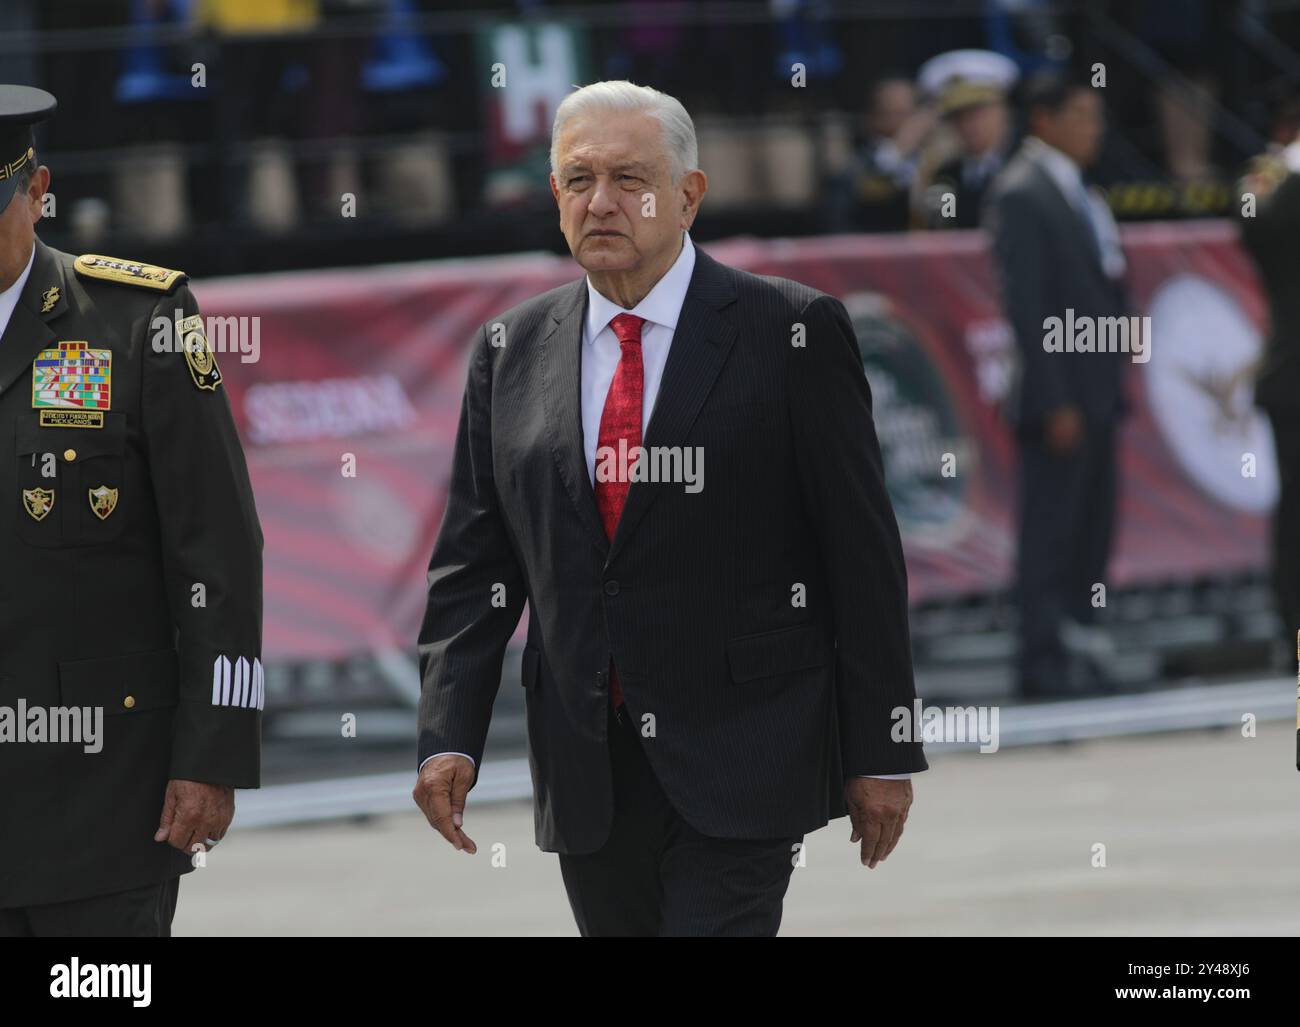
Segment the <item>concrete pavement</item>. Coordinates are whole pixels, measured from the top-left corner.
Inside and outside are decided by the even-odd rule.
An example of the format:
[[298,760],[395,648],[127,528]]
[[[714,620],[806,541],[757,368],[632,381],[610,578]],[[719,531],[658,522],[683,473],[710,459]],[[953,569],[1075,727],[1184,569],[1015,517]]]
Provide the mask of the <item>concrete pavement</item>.
[[[795,869],[786,901],[782,935],[1035,934],[1300,934],[1300,777],[1295,768],[1295,733],[1288,723],[1270,723],[1251,740],[1232,729],[1122,738],[976,754],[931,752],[931,770],[915,778],[916,801],[902,842],[889,861],[872,872],[858,864],[845,819],[807,838],[806,866]],[[475,806],[472,795],[465,826],[480,848],[475,857],[453,851],[413,812],[350,822],[233,831],[201,869],[182,880],[176,935],[575,935],[555,855],[540,853],[533,844],[531,806],[521,803]],[[1097,844],[1105,845],[1105,868],[1092,866]]]

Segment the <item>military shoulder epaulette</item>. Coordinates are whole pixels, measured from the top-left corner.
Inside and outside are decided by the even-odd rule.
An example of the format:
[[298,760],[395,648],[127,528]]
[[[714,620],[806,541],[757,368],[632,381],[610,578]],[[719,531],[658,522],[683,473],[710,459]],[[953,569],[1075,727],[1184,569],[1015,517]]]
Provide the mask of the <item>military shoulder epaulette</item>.
[[85,277],[167,292],[179,282],[185,281],[188,277],[186,272],[94,254],[86,254],[76,258],[74,266],[77,273]]

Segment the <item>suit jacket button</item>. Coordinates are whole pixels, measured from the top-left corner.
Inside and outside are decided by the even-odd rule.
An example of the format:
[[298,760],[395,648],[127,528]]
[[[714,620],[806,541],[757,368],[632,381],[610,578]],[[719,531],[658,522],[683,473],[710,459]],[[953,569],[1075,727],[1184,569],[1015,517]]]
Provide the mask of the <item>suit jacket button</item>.
[[132,709],[136,705],[136,701],[134,697],[128,694],[123,701],[123,706],[127,709]]
[[615,580],[607,580],[604,585],[604,591],[607,596],[618,596],[620,589],[619,583]]
[[70,462],[74,461],[77,455],[75,449],[69,448],[64,451],[63,455],[66,462]]

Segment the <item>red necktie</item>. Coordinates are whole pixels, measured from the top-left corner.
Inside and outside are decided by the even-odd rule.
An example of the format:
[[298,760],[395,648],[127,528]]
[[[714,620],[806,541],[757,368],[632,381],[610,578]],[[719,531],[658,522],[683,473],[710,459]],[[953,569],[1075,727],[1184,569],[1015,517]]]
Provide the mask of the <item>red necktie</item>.
[[[640,447],[642,439],[643,368],[641,342],[641,333],[645,320],[637,316],[624,313],[614,317],[610,323],[620,343],[621,356],[611,383],[601,418],[598,438],[597,465],[599,469],[602,452],[632,453],[634,447]],[[614,480],[602,481],[598,475],[594,485],[596,503],[608,538],[612,541],[623,510],[630,485],[628,478],[629,467],[619,466]],[[623,704],[623,695],[611,662],[610,677],[610,695],[615,710]],[[620,449],[620,440],[625,440],[625,449]]]

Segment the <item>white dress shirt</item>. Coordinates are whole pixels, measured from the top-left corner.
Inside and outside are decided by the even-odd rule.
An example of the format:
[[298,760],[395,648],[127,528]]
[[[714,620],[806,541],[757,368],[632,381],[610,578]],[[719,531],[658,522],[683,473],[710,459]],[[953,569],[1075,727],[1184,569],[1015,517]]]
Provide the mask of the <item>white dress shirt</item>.
[[[621,346],[610,323],[617,314],[628,313],[646,319],[642,331],[643,392],[642,409],[642,439],[649,423],[677,325],[695,265],[695,250],[688,233],[684,232],[682,249],[672,266],[633,309],[625,310],[599,292],[587,277],[588,303],[583,328],[581,362],[581,397],[584,452],[590,481],[595,482],[594,472],[601,417],[612,380],[621,357]],[[861,775],[886,779],[910,779],[911,774]],[[468,755],[463,753],[437,753],[423,761],[445,754]]]
[[595,485],[594,471],[600,424],[606,399],[621,356],[621,346],[610,323],[616,315],[627,312],[647,321],[642,327],[643,397],[642,406],[642,440],[651,417],[676,327],[695,266],[695,250],[688,233],[684,232],[682,248],[675,262],[644,298],[632,310],[625,310],[599,292],[587,277],[588,305],[584,322],[581,364],[581,397],[584,452],[590,481]]
[[12,286],[0,294],[0,337],[2,337],[7,328],[20,297],[29,277],[34,261],[35,245],[24,270]]
[[1023,145],[1054,182],[1070,205],[1090,223],[1098,242],[1103,268],[1108,277],[1120,278],[1126,270],[1126,262],[1120,242],[1118,227],[1108,205],[1102,197],[1084,184],[1081,170],[1076,162],[1063,152],[1034,136],[1027,136]]

